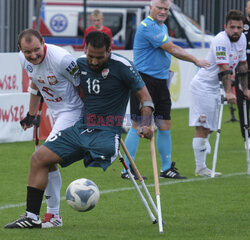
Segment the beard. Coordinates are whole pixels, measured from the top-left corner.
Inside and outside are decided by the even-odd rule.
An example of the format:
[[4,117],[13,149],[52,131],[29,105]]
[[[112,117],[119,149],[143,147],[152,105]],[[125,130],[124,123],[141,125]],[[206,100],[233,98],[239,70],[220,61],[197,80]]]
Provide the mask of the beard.
[[106,62],[105,62],[101,64],[94,65],[89,62],[88,61],[88,66],[92,71],[96,72],[100,72],[105,68]]
[[236,42],[240,39],[240,35],[235,34],[231,36],[228,36],[231,42]]

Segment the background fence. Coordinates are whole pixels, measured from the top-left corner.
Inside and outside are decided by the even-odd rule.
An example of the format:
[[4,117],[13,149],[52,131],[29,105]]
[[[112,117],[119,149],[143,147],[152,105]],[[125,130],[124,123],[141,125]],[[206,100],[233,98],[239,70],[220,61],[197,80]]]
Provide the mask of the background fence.
[[181,8],[184,13],[199,23],[200,23],[200,15],[204,15],[205,19],[205,29],[210,33],[215,34],[224,29],[224,26],[226,14],[229,10],[233,9],[237,9],[245,13],[245,8],[246,2],[249,0],[174,0],[173,2]]
[[38,14],[40,8],[41,0],[0,0],[0,52],[14,52],[18,50],[17,45],[17,40],[19,32],[24,29],[32,26],[32,21],[37,20],[33,18]]
[[[17,38],[20,31],[26,28],[31,27],[35,16],[39,16],[39,12],[42,0],[0,0],[0,52],[14,52],[18,50],[17,45]],[[205,27],[206,31],[210,33],[215,34],[222,30],[224,25],[226,13],[231,9],[238,9],[245,13],[245,7],[247,0],[173,0],[173,2],[179,6],[184,13],[199,23],[200,23],[200,15],[204,15],[205,19]]]

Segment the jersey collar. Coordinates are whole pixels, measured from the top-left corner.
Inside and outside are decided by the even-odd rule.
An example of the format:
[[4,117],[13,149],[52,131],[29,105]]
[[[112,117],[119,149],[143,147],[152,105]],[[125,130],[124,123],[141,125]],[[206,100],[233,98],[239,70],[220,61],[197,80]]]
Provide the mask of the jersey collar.
[[47,47],[44,43],[44,54],[42,59],[41,62],[41,64],[46,56],[47,48]]

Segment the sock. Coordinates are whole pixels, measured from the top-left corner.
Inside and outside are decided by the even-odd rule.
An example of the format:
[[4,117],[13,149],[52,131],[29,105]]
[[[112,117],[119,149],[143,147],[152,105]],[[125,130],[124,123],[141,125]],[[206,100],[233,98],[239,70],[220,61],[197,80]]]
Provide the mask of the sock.
[[59,217],[60,198],[60,192],[62,183],[61,179],[61,175],[59,169],[55,170],[57,171],[49,172],[48,175],[48,182],[47,186],[45,190],[45,194],[47,206],[47,213],[49,213],[53,214],[57,217]]
[[172,150],[171,137],[171,130],[167,130],[161,131],[163,130],[157,130],[157,138],[156,140],[157,148],[160,154],[161,160],[161,171],[163,171],[167,170],[171,168],[171,154]]
[[43,197],[44,191],[36,188],[30,187],[28,185],[27,190],[27,195],[26,212],[28,217],[30,213],[31,214],[30,217],[33,213],[34,214],[38,216],[39,216],[41,206]]
[[[127,135],[124,143],[133,160],[134,160],[137,150],[140,138],[138,134],[137,135],[137,130],[131,127]],[[125,156],[125,161],[127,166],[131,166],[130,165],[129,161],[126,155]],[[126,171],[124,168],[122,172],[125,173]]]
[[209,140],[210,135],[209,133],[206,139],[206,154],[210,154],[211,152],[211,146]]
[[33,213],[26,211],[26,216],[29,218],[33,219],[37,221],[39,219],[39,215],[37,215]]
[[193,140],[192,144],[195,158],[196,168],[196,172],[203,168],[207,167],[206,164],[206,138],[200,138],[195,137]]

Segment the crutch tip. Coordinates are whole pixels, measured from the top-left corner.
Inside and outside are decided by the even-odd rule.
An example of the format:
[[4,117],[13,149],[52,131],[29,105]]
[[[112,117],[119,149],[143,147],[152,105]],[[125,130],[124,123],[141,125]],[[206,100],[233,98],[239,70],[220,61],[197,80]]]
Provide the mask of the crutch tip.
[[153,220],[152,223],[155,224],[157,223],[157,220]]

